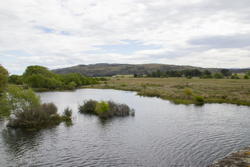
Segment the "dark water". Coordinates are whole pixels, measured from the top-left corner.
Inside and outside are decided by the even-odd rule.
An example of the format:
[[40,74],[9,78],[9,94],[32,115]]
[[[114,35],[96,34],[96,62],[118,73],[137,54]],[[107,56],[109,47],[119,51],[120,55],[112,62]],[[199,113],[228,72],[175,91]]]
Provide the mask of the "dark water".
[[[250,108],[248,107],[224,104],[207,104],[202,107],[170,104],[170,102],[154,98],[141,97],[132,92],[109,90],[84,89],[73,92],[53,92],[40,94],[43,102],[54,102],[58,107],[60,112],[68,106],[74,110],[73,117],[74,126],[68,126],[62,124],[54,128],[31,133],[6,129],[4,125],[6,121],[0,121],[0,166],[98,166],[164,166],[162,167],[170,166],[177,167],[182,166],[203,167],[231,152],[250,145]],[[118,118],[104,122],[93,116],[80,115],[77,111],[78,104],[87,99],[106,100],[113,100],[116,102],[125,103],[136,110],[135,117]]]

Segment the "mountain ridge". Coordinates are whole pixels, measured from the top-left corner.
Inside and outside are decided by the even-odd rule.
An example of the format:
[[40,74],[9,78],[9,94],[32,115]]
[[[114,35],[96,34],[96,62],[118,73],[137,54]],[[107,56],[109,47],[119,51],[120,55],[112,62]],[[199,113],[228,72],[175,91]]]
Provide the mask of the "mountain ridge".
[[[223,68],[206,68],[187,65],[181,65],[161,64],[154,63],[144,64],[129,64],[109,63],[99,63],[95,64],[88,64],[90,65],[80,64],[75,66],[63,68],[56,69],[52,70],[54,72],[59,74],[74,73],[79,73],[88,76],[95,77],[104,76],[125,75],[130,75],[137,74],[141,75],[149,73],[151,73],[158,70],[163,71],[177,70],[177,71],[181,70],[198,69],[203,71],[204,70],[208,70],[213,72],[217,72],[221,70]],[[239,72],[237,73],[244,72],[250,70],[250,68],[226,68],[233,72]]]

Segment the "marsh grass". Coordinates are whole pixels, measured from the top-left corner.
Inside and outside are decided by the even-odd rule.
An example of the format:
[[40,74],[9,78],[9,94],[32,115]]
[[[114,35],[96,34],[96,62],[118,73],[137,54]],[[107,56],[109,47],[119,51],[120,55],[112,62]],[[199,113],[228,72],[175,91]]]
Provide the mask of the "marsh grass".
[[[136,91],[138,95],[145,96],[150,96],[157,97],[168,100],[178,104],[197,104],[196,96],[200,96],[204,98],[204,103],[228,103],[242,105],[246,105],[250,106],[250,80],[246,79],[206,79],[194,78],[190,79],[182,78],[120,78],[119,80],[110,78],[106,84],[93,85],[94,88],[115,89],[121,90]],[[121,84],[126,84],[126,87],[122,87]],[[192,96],[191,93],[188,89],[192,90]]]

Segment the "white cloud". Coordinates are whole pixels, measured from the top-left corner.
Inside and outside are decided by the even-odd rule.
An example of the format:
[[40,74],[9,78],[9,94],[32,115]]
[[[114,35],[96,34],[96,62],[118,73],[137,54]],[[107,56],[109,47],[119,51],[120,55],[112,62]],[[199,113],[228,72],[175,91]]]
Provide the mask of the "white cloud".
[[[230,38],[238,34],[250,34],[249,11],[250,13],[250,1],[246,0],[237,1],[231,0],[192,0],[188,1],[178,0],[104,0],[9,0],[0,2],[0,63],[4,65],[12,72],[17,73],[21,73],[27,65],[37,64],[55,68],[79,64],[84,64],[105,62],[126,63],[156,63],[179,64],[195,65],[207,67],[250,67],[249,59],[250,55],[250,50],[248,45],[240,48],[234,47],[225,49],[216,47],[203,48],[188,41],[199,38],[222,36]],[[139,49],[129,54],[121,51],[101,53],[102,49],[97,47],[101,45],[123,45],[125,40],[135,40],[145,45],[157,45],[162,48]],[[10,55],[9,51],[16,51]]]

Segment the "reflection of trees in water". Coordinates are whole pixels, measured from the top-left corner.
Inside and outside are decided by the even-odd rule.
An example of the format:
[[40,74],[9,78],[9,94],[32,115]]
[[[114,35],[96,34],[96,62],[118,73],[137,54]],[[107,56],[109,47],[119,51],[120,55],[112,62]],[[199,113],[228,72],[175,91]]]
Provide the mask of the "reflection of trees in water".
[[19,129],[16,129],[6,128],[2,130],[1,134],[4,144],[7,148],[6,151],[16,157],[22,157],[26,151],[37,150],[37,148],[43,143],[41,142],[46,142],[44,138],[44,133],[49,134],[55,134],[56,128],[52,128],[38,131],[27,131]]
[[[101,126],[99,127],[105,128],[103,127],[111,126],[113,121],[126,121],[124,120],[128,119],[128,117],[113,117],[111,118],[106,119],[100,118],[98,118],[98,123],[100,124],[97,124]],[[129,118],[130,120],[131,118],[132,117]]]
[[37,146],[38,146],[37,138],[42,136],[40,132],[29,132],[21,130],[17,129],[19,130],[7,128],[2,131],[2,138],[5,145],[6,147],[7,145],[7,150],[8,152],[13,154],[16,156],[21,156],[24,152],[28,150],[33,149]]

